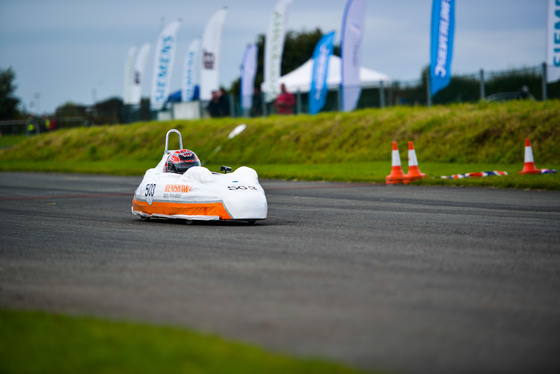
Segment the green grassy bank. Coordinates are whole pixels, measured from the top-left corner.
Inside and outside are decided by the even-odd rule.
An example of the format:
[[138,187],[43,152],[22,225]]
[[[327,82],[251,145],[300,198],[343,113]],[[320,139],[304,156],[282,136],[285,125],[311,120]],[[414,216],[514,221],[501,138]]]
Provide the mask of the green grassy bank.
[[191,374],[234,373],[359,373],[359,371],[340,364],[318,359],[299,359],[269,352],[254,346],[227,341],[217,336],[196,333],[185,329],[118,322],[85,317],[74,317],[36,312],[0,310],[0,373],[135,373],[187,373]]
[[[560,168],[560,101],[513,101],[505,103],[464,104],[430,107],[398,107],[362,110],[349,113],[325,113],[314,116],[303,115],[283,117],[220,119],[139,123],[128,125],[70,129],[33,137],[13,147],[0,151],[0,170],[36,170],[141,175],[146,169],[155,165],[162,155],[166,132],[174,127],[183,133],[184,146],[196,152],[210,167],[247,165],[256,168],[261,177],[349,181],[383,182],[391,169],[391,142],[397,140],[404,172],[407,171],[407,141],[413,141],[421,171],[429,175],[423,184],[441,184],[440,176],[453,174],[491,170],[503,170],[509,173],[508,177],[483,178],[491,181],[474,181],[445,182],[477,185],[496,184],[507,187],[559,189],[560,183],[559,175],[517,176],[524,164],[524,138],[530,138],[537,168]],[[228,140],[228,134],[240,123],[247,123],[247,129],[235,138]],[[177,147],[176,137],[171,137],[172,148]],[[223,146],[219,152],[214,152],[217,146]]]

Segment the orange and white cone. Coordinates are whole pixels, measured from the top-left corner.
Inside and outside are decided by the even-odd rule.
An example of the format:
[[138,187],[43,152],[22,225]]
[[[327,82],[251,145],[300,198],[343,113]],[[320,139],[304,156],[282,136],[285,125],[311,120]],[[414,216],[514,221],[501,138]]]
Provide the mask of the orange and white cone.
[[404,177],[404,184],[408,184],[415,180],[427,177],[425,173],[421,173],[418,166],[418,162],[412,140],[408,142],[408,163],[409,167],[408,172]]
[[391,174],[386,177],[386,184],[398,184],[403,183],[404,175],[401,165],[400,156],[397,146],[397,142],[392,142],[392,167]]
[[530,141],[527,137],[525,140],[525,162],[523,170],[518,173],[521,174],[540,174],[541,172],[540,170],[535,167],[532,149],[530,142]]

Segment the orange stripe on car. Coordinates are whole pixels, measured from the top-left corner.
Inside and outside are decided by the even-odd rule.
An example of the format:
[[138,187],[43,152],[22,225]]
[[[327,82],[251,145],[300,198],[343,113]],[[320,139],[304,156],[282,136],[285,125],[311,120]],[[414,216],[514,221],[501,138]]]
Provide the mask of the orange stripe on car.
[[151,205],[146,202],[133,199],[132,203],[134,211],[145,213],[150,215],[155,214],[160,214],[169,216],[178,215],[201,216],[217,216],[223,219],[232,219],[222,203],[221,202],[209,203],[181,203],[159,202],[154,201]]

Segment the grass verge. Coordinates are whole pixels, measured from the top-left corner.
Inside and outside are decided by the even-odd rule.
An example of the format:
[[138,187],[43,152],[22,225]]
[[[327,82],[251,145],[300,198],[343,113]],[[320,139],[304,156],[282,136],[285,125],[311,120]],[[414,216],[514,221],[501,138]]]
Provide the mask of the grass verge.
[[28,136],[24,135],[4,135],[0,136],[0,149],[6,149],[14,146],[28,139]]
[[199,334],[188,330],[171,327],[160,327],[121,322],[115,322],[86,317],[74,317],[31,311],[0,310],[0,373],[136,373],[187,373],[191,374],[234,373],[361,373],[356,369],[319,359],[298,359],[283,355],[270,353],[251,345],[229,342],[217,336]]
[[[560,174],[526,175],[519,175],[518,172],[522,169],[522,165],[482,163],[444,163],[426,162],[419,166],[421,171],[427,174],[427,178],[412,183],[416,185],[470,186],[547,190],[560,190]],[[318,180],[348,182],[356,182],[385,183],[385,177],[391,173],[391,162],[379,162],[343,163],[308,165],[289,165],[285,164],[271,165],[253,165],[261,178],[304,180]],[[479,178],[472,178],[447,180],[440,177],[449,175],[486,171],[497,171],[507,171],[508,176],[495,176]],[[403,172],[407,173],[407,168],[403,166]],[[559,165],[553,165],[557,170]]]
[[[560,174],[530,175],[518,175],[523,165],[484,163],[443,163],[427,162],[419,164],[420,170],[428,176],[424,179],[412,183],[419,185],[471,186],[547,190],[560,190]],[[248,164],[246,166],[254,168],[262,179],[310,180],[321,181],[385,183],[385,178],[391,171],[390,161],[372,161],[370,162],[353,162],[322,164]],[[39,168],[35,162],[21,161],[0,161],[0,171],[32,171],[121,175],[143,175],[146,170],[155,166],[156,162],[143,160],[106,160],[92,161],[85,163],[81,161],[42,161]],[[509,175],[480,178],[445,180],[440,176],[495,170],[506,171]],[[218,171],[221,166],[217,164],[206,165],[211,171]],[[560,165],[548,164],[550,168],[560,169]],[[235,170],[240,164],[226,164]],[[408,172],[405,164],[403,171]]]

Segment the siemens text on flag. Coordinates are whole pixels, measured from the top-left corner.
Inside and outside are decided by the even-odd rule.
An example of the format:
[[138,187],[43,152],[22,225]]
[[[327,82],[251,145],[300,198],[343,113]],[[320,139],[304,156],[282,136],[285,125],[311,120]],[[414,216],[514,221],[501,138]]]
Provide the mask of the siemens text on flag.
[[328,66],[330,57],[332,54],[335,34],[334,30],[328,34],[324,35],[319,41],[316,46],[313,55],[313,64],[311,84],[311,88],[309,94],[309,114],[316,114],[321,110],[325,103],[328,89],[327,82]]
[[162,108],[168,96],[170,80],[174,59],[176,39],[176,34],[182,20],[179,19],[167,25],[160,34],[156,45],[154,65],[154,73],[152,83],[152,90],[150,103],[152,110],[158,110]]
[[431,51],[430,74],[430,95],[433,95],[448,85],[451,79],[451,65],[453,50],[454,27],[455,11],[454,0],[433,0],[431,27]]

